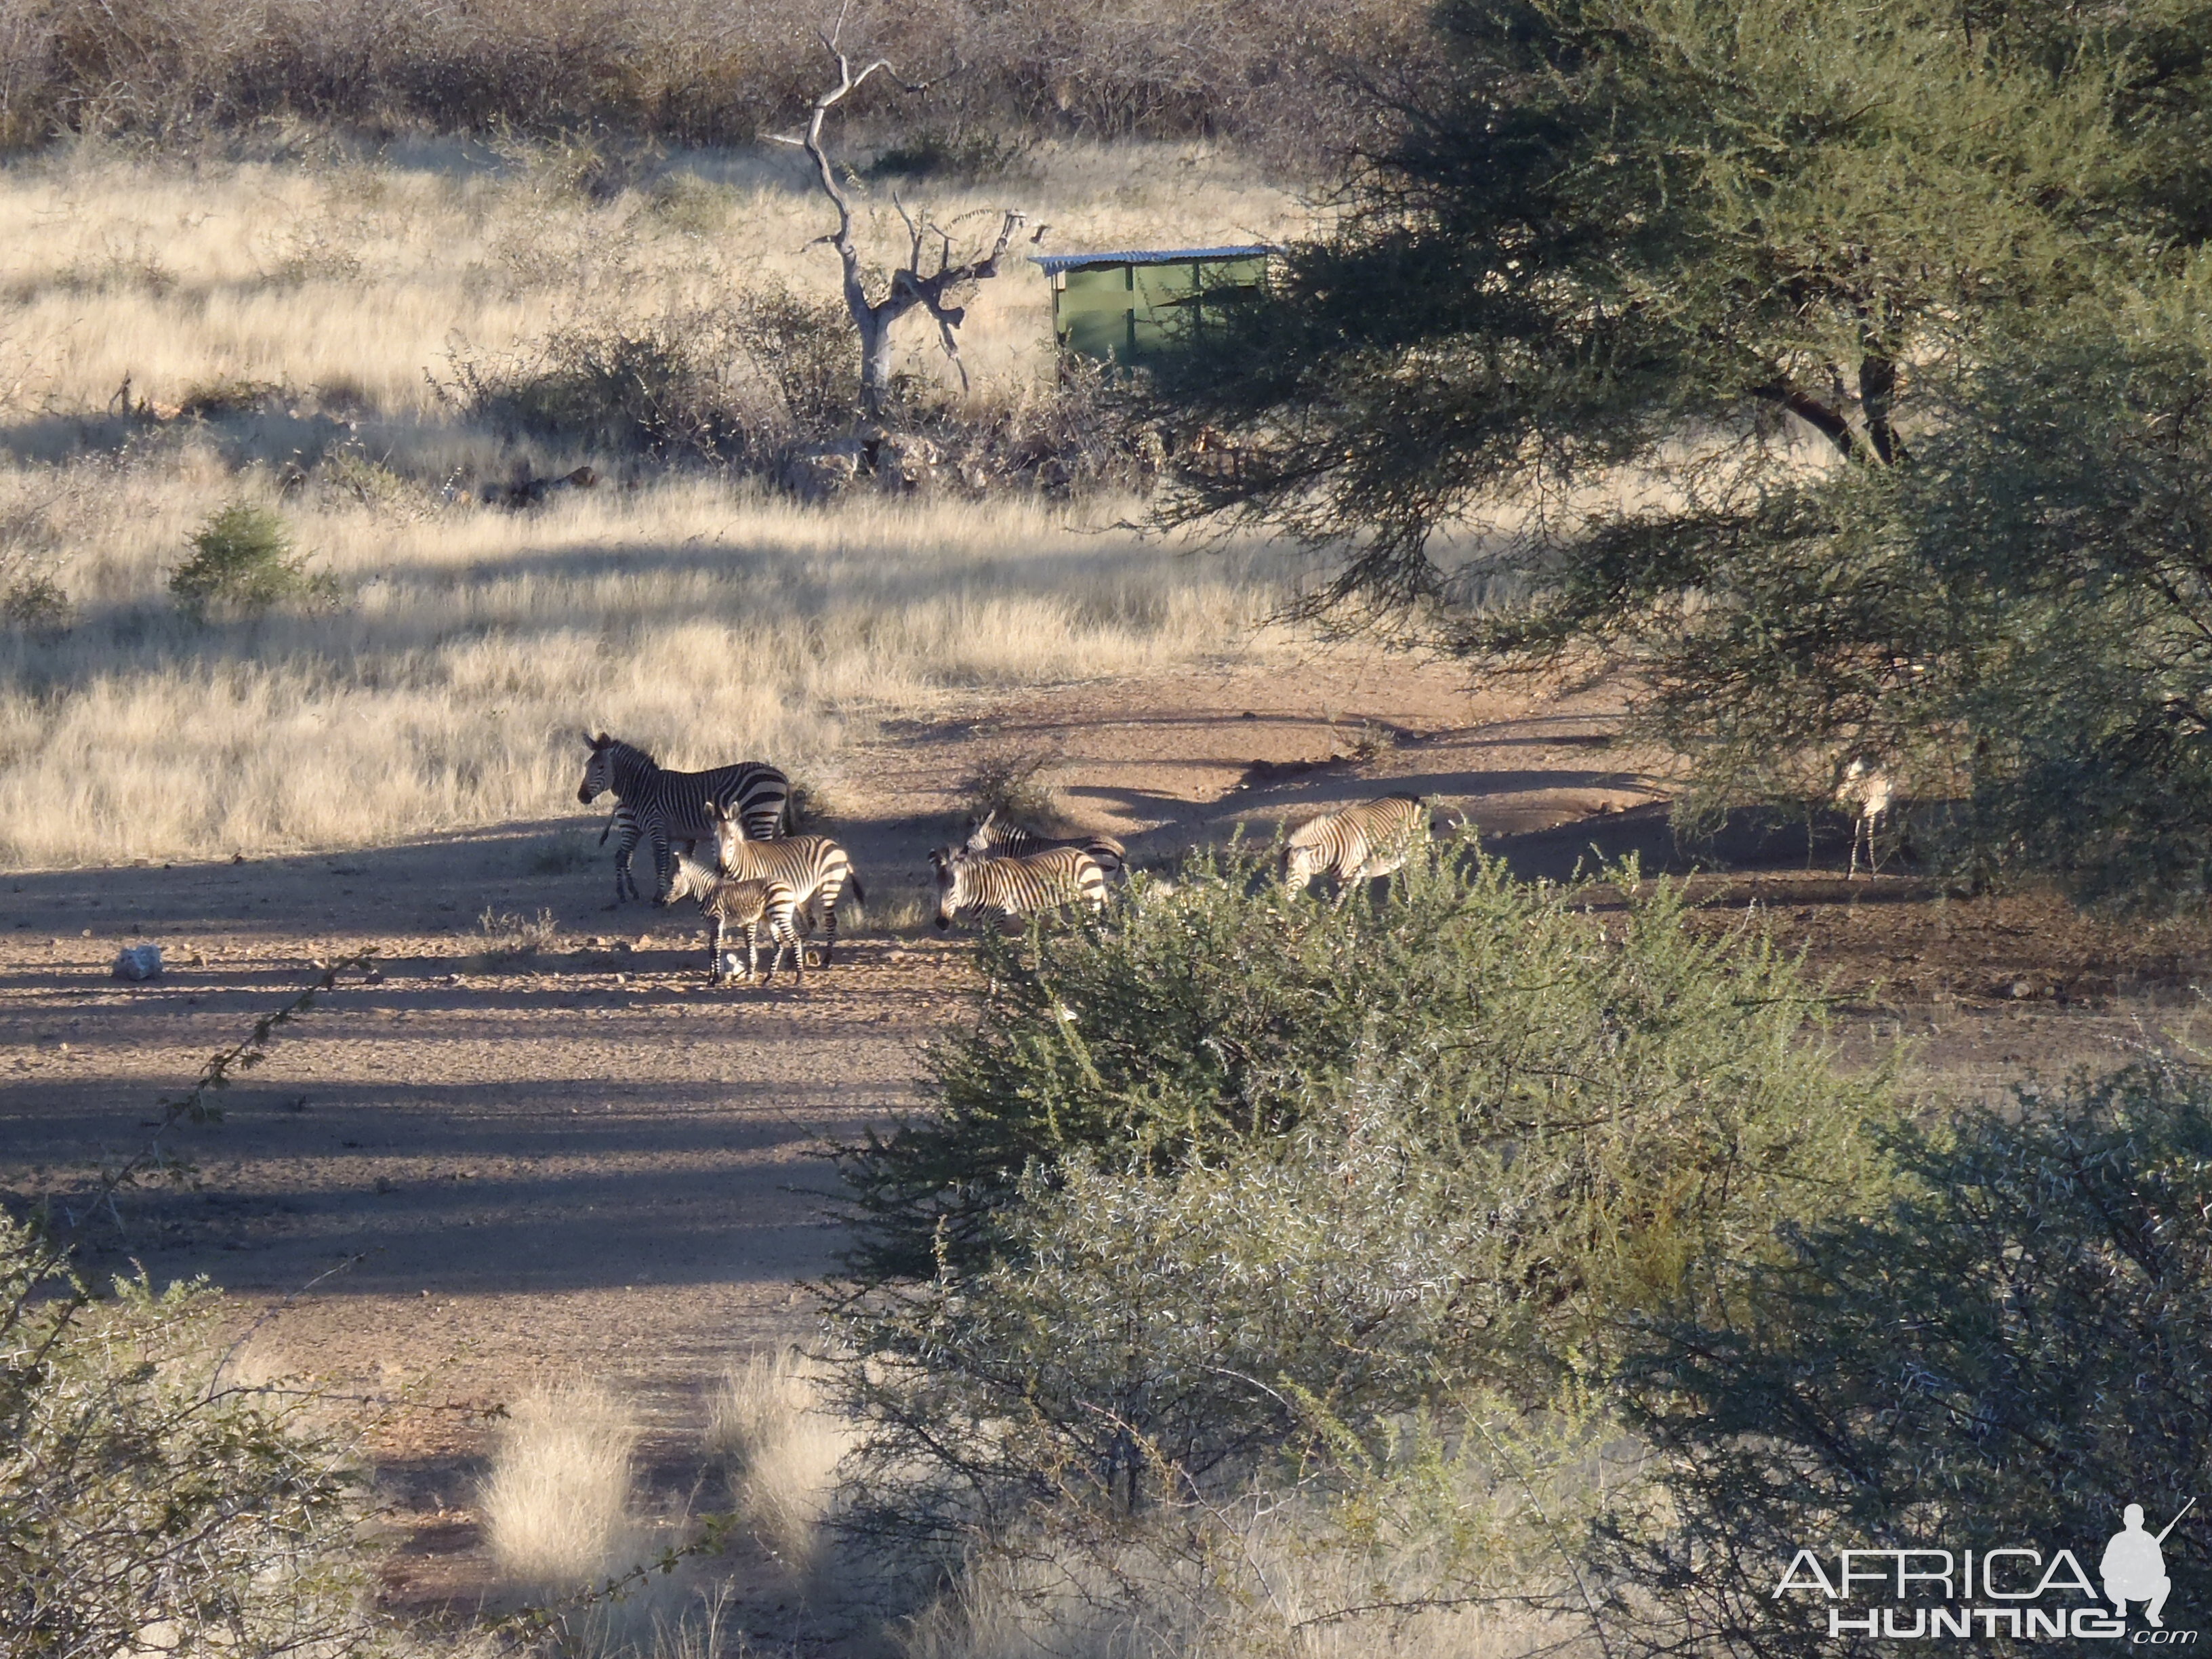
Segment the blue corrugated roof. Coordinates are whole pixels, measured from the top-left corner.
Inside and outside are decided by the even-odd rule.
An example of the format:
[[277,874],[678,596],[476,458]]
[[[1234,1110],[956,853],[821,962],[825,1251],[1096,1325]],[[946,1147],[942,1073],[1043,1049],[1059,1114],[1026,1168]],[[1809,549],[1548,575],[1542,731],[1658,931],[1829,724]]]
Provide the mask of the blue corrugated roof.
[[1097,265],[1164,264],[1196,259],[1220,259],[1256,257],[1273,253],[1275,250],[1267,244],[1166,250],[1139,250],[1030,256],[1048,274]]

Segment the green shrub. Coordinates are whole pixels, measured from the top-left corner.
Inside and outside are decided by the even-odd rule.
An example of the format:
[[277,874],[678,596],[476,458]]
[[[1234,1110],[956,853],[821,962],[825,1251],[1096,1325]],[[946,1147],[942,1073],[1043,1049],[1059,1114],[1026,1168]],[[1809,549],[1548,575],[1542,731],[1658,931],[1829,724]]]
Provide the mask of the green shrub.
[[847,1401],[871,1429],[859,1465],[862,1522],[951,1540],[969,1527],[1036,1522],[1039,1492],[1133,1515],[1201,1492],[1222,1497],[1291,1462],[1313,1471],[1346,1460],[1388,1465],[1405,1423],[1528,1392],[1529,1351],[1561,1246],[1557,1188],[1575,1162],[1568,1156],[1439,1155],[1419,1082],[1409,1067],[1311,1103],[1304,1122],[1280,1141],[1247,1140],[1170,1173],[1136,1172],[1088,1151],[1023,1177],[1004,1222],[1005,1252],[994,1264],[847,1310],[836,1321],[845,1349],[866,1358],[843,1372]]
[[1054,779],[1065,758],[1054,750],[1005,748],[982,755],[957,785],[963,809],[971,822],[994,812],[1003,823],[1031,826],[1049,826],[1059,818],[1059,800]]
[[927,127],[877,153],[864,172],[870,179],[943,179],[969,182],[1032,177],[1035,170],[1036,142],[1032,137],[984,129],[953,130]]
[[35,573],[19,576],[0,592],[0,619],[16,628],[35,631],[54,630],[67,627],[74,617],[74,607],[66,592],[49,576]]
[[1194,856],[1170,893],[1144,882],[1101,923],[981,941],[987,988],[974,1030],[943,1038],[929,1056],[939,1111],[842,1152],[859,1234],[848,1296],[833,1310],[843,1407],[866,1425],[844,1525],[899,1536],[918,1562],[1034,1560],[1120,1609],[1108,1622],[1126,1635],[1192,1616],[1297,1650],[1299,1620],[1390,1620],[1487,1597],[1571,1596],[1571,1562],[1614,1477],[1593,1474],[1612,1440],[1603,1387],[1648,1322],[1682,1310],[1727,1306],[1751,1265],[1787,1257],[1781,1230],[1874,1201],[1868,1121],[1883,1111],[1885,1080],[1835,1070],[1817,993],[1756,933],[1693,931],[1680,890],[1617,879],[1566,887],[1520,884],[1465,843],[1447,843],[1374,902],[1359,894],[1341,910],[1285,895],[1256,855]]
[[355,1483],[338,1442],[311,1424],[309,1397],[231,1385],[223,1379],[221,1297],[201,1285],[155,1291],[143,1277],[117,1280],[112,1297],[97,1299],[28,1229],[0,1210],[0,1649],[19,1659],[150,1650],[165,1620],[184,1651],[217,1651],[246,1659],[308,1650],[337,1658],[368,1649],[374,1633],[356,1610],[367,1584],[355,1557],[349,1507]]
[[293,556],[290,534],[281,515],[269,507],[236,501],[211,515],[191,538],[192,556],[172,572],[169,586],[183,611],[201,622],[221,613],[255,616],[288,600],[326,596],[333,588],[328,579],[308,573],[304,557]]
[[[1632,1424],[1656,1449],[1657,1503],[1617,1516],[1600,1535],[1599,1571],[1622,1587],[1613,1613],[1646,1650],[1872,1655],[1890,1646],[1830,1638],[1820,1597],[1773,1598],[1776,1580],[1798,1548],[1836,1549],[2010,1546],[2073,1550],[2090,1573],[2129,1503],[2142,1504],[2155,1532],[2212,1479],[2212,1074],[2151,1063],[2048,1096],[2021,1091],[2017,1117],[1978,1109],[1942,1131],[1899,1130],[1887,1148],[1903,1180],[1896,1199],[1871,1215],[1808,1228],[1787,1261],[1763,1266],[1710,1317],[1662,1326],[1623,1380]],[[2195,1519],[2165,1552],[2177,1607],[2194,1617],[2212,1591]]]
[[1228,1158],[1247,1146],[1286,1146],[1313,1112],[1382,1066],[1404,1078],[1423,1145],[1496,1204],[1515,1193],[1520,1294],[1555,1346],[1595,1338],[1610,1319],[1709,1284],[1724,1265],[1757,1255],[1779,1217],[1824,1211],[1859,1179],[1861,1121],[1883,1096],[1882,1079],[1839,1077],[1819,1035],[1822,999],[1759,936],[1701,937],[1686,927],[1679,889],[1638,890],[1631,872],[1613,885],[1525,885],[1459,842],[1398,877],[1380,904],[1359,897],[1340,911],[1285,896],[1255,854],[1194,855],[1171,894],[1148,888],[1102,925],[980,941],[987,989],[973,1029],[942,1039],[927,1057],[939,1110],[841,1152],[858,1238],[847,1266],[861,1287],[981,1269],[1020,1244],[1006,1226],[1028,1170],[1053,1171],[1085,1153],[1117,1172],[1162,1172]]

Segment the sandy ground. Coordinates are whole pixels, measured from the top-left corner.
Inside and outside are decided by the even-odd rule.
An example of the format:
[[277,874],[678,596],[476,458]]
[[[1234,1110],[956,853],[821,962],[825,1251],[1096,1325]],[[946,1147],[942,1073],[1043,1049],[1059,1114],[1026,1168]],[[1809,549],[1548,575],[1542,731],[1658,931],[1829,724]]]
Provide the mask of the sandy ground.
[[[920,1044],[961,1016],[969,970],[958,941],[863,931],[804,989],[709,990],[700,929],[689,912],[611,906],[608,863],[554,868],[548,832],[595,818],[550,801],[547,819],[397,847],[202,866],[94,869],[8,876],[0,955],[0,1190],[70,1207],[99,1159],[135,1149],[155,1104],[331,959],[373,946],[377,962],[279,1038],[267,1062],[223,1096],[223,1121],[176,1132],[190,1182],[127,1195],[113,1215],[75,1216],[103,1267],[137,1260],[158,1280],[203,1274],[238,1295],[253,1365],[422,1402],[380,1428],[375,1448],[398,1530],[387,1591],[406,1604],[470,1599],[483,1579],[471,1505],[490,1407],[536,1378],[591,1375],[623,1389],[647,1427],[647,1459],[670,1492],[689,1480],[708,1388],[732,1360],[812,1331],[802,1282],[831,1270],[838,1239],[815,1194],[831,1178],[820,1146],[914,1106]],[[1740,829],[1705,848],[1679,848],[1664,823],[1663,780],[1611,743],[1613,702],[1602,690],[1545,701],[1511,688],[1468,691],[1459,670],[1333,650],[1286,667],[1233,660],[1175,677],[1020,692],[885,733],[834,780],[835,825],[881,902],[916,896],[968,767],[990,753],[1051,751],[1070,817],[1126,835],[1140,863],[1203,838],[1395,788],[1431,793],[1469,818],[1526,874],[1562,876],[1589,852],[1639,851],[1650,867],[1731,869],[1695,878],[1719,926],[1752,903],[1837,985],[1846,1040],[1864,1053],[1907,1036],[1916,1075],[1953,1092],[1980,1092],[2190,1036],[2212,941],[2203,926],[2148,928],[2083,917],[2046,898],[1961,899],[1908,876],[1844,881],[1840,830]],[[477,918],[485,911],[552,920],[550,941],[532,953],[495,958]],[[158,942],[171,967],[144,986],[110,976],[118,948]]]

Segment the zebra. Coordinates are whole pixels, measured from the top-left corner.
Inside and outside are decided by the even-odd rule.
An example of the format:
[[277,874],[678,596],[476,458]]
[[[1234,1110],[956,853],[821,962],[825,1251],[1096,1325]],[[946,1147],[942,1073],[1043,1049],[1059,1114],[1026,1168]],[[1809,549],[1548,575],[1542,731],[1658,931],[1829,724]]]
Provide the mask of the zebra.
[[1870,875],[1879,872],[1875,837],[1880,823],[1888,815],[1895,789],[1891,775],[1875,761],[1863,756],[1850,760],[1832,797],[1838,805],[1854,814],[1853,836],[1847,880],[1856,878],[1861,847],[1863,843]]
[[1310,821],[1290,834],[1281,857],[1282,875],[1289,893],[1299,893],[1316,876],[1328,875],[1339,884],[1336,904],[1341,907],[1358,883],[1402,869],[1416,845],[1426,838],[1429,830],[1426,805],[1415,796],[1391,795],[1364,802]]
[[963,908],[995,909],[1007,917],[1080,902],[1098,913],[1106,904],[1106,877],[1099,861],[1080,848],[1061,848],[1012,857],[979,858],[964,848],[945,848],[932,852],[939,901],[935,925],[941,930],[948,928]]
[[817,902],[825,934],[822,965],[829,966],[834,949],[838,902],[848,884],[855,902],[865,902],[865,891],[846,850],[829,836],[811,836],[761,840],[749,836],[744,813],[732,813],[710,802],[707,811],[714,825],[720,870],[733,880],[777,878],[789,884],[811,921]]
[[728,927],[742,927],[745,937],[747,983],[758,980],[757,949],[760,934],[764,931],[775,943],[775,951],[764,984],[773,982],[787,947],[794,955],[794,976],[803,988],[806,953],[798,929],[796,896],[790,884],[780,879],[734,879],[724,877],[685,854],[678,853],[670,897],[696,899],[710,923],[708,980],[719,985],[728,976],[725,945]]
[[1088,853],[1109,877],[1126,873],[1127,853],[1123,842],[1104,833],[1080,837],[1054,839],[1018,825],[997,823],[995,808],[973,824],[964,843],[964,851],[975,857],[1008,857],[1069,848]]
[[672,873],[671,844],[682,842],[688,851],[715,834],[705,811],[709,804],[738,811],[757,838],[765,839],[782,831],[789,794],[789,781],[781,770],[763,762],[746,762],[696,774],[662,769],[650,754],[605,734],[583,736],[591,753],[577,793],[584,805],[611,789],[633,816],[629,825],[621,825],[620,812],[609,829],[622,828],[616,856],[616,902],[640,896],[629,869],[629,855],[641,838],[650,840],[654,854],[657,904],[665,904],[665,890]]

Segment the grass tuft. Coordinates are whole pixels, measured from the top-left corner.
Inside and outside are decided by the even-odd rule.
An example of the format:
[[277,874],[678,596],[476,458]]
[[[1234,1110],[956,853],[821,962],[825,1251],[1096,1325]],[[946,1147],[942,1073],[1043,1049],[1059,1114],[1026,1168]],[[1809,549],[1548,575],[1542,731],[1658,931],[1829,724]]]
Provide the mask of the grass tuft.
[[634,1451],[639,1431],[611,1395],[592,1384],[580,1382],[530,1390],[514,1404],[498,1439],[479,1498],[489,1548],[501,1573],[515,1589],[561,1593],[599,1583],[629,1566],[642,1533],[632,1512]]
[[814,1563],[836,1489],[837,1467],[853,1444],[850,1431],[823,1408],[818,1370],[793,1350],[772,1356],[757,1355],[726,1374],[713,1403],[705,1443],[709,1458],[726,1471],[736,1510],[763,1546],[788,1569],[802,1574]]

